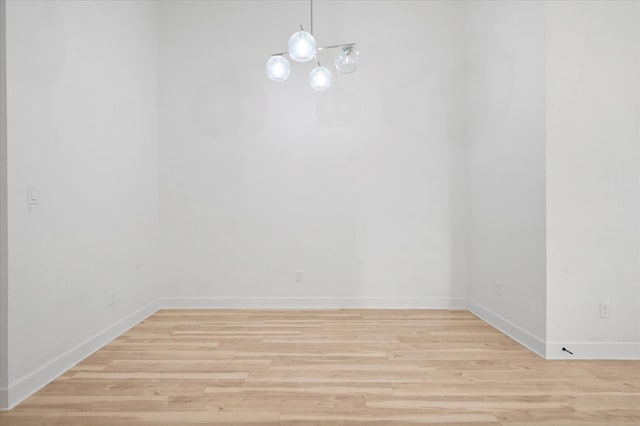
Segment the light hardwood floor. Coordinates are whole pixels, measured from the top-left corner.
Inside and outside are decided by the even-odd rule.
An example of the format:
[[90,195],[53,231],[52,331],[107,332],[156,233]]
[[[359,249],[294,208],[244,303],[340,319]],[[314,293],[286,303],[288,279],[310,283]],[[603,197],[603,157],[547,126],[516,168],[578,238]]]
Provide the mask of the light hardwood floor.
[[0,414],[0,425],[50,425],[227,424],[413,424],[435,423],[520,425],[525,424],[640,424],[640,361],[545,361],[468,312],[439,310],[162,310],[82,362],[14,409]]

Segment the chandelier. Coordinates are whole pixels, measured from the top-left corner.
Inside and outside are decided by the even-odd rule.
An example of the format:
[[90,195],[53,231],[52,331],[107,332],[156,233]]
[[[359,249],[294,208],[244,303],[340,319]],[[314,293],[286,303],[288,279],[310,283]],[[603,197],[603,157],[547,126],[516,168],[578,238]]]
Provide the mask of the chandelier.
[[355,48],[356,43],[348,43],[322,47],[317,47],[316,41],[313,35],[313,0],[310,0],[310,32],[306,32],[301,24],[300,30],[291,36],[288,43],[288,51],[272,54],[266,63],[266,71],[269,78],[274,82],[287,81],[292,67],[286,57],[287,56],[297,62],[304,62],[315,61],[317,65],[309,74],[309,81],[312,88],[319,91],[325,90],[331,86],[333,76],[330,70],[320,64],[317,53],[324,50],[333,49],[340,49],[334,61],[335,67],[339,72],[347,74],[354,72],[359,64],[359,51]]

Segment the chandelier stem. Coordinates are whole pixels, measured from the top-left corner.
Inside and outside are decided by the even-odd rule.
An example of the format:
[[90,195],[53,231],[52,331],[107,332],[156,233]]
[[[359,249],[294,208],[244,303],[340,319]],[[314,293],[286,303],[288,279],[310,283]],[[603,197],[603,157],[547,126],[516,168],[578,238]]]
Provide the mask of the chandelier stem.
[[310,32],[312,36],[313,34],[313,0],[310,0]]

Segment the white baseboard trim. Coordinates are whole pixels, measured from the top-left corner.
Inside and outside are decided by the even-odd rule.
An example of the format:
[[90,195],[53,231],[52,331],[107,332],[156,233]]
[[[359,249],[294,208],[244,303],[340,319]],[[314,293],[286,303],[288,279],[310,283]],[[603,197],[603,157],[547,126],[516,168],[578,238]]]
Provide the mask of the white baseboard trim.
[[169,309],[293,309],[337,309],[341,308],[376,309],[466,309],[466,298],[394,298],[374,297],[352,298],[313,297],[204,297],[169,297],[160,299],[159,307]]
[[[570,341],[562,342],[548,341],[546,347],[546,358],[552,360],[640,360],[640,342],[580,342]],[[572,355],[562,350],[563,346],[573,353]]]
[[30,373],[10,383],[8,389],[0,389],[0,410],[9,410],[39,390],[77,364],[157,311],[158,307],[158,300],[156,300],[136,311],[81,343]]
[[494,327],[543,358],[546,358],[546,341],[542,339],[517,325],[489,309],[469,299],[467,301],[468,310],[470,311],[481,319]]
[[[537,354],[548,359],[597,359],[640,360],[640,342],[547,342],[476,302],[463,298],[292,298],[252,298],[222,297],[206,298],[192,297],[176,298],[168,297],[158,299],[110,326],[34,371],[12,382],[7,389],[0,389],[0,411],[10,410],[14,407],[71,368],[160,309],[239,309],[243,308],[266,309],[324,309],[347,308],[372,309],[467,309],[486,322]],[[561,350],[565,347],[573,352],[573,356]]]

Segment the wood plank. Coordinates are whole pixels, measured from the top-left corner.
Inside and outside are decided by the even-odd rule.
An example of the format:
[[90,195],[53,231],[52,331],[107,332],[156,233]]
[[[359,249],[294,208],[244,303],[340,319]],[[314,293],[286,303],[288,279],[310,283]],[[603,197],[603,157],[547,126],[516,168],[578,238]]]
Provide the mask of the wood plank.
[[162,310],[113,341],[11,411],[0,413],[0,425],[144,425],[207,424],[338,425],[342,424],[393,425],[425,424],[524,425],[590,425],[603,424],[640,425],[640,361],[545,361],[466,311],[428,310]]

